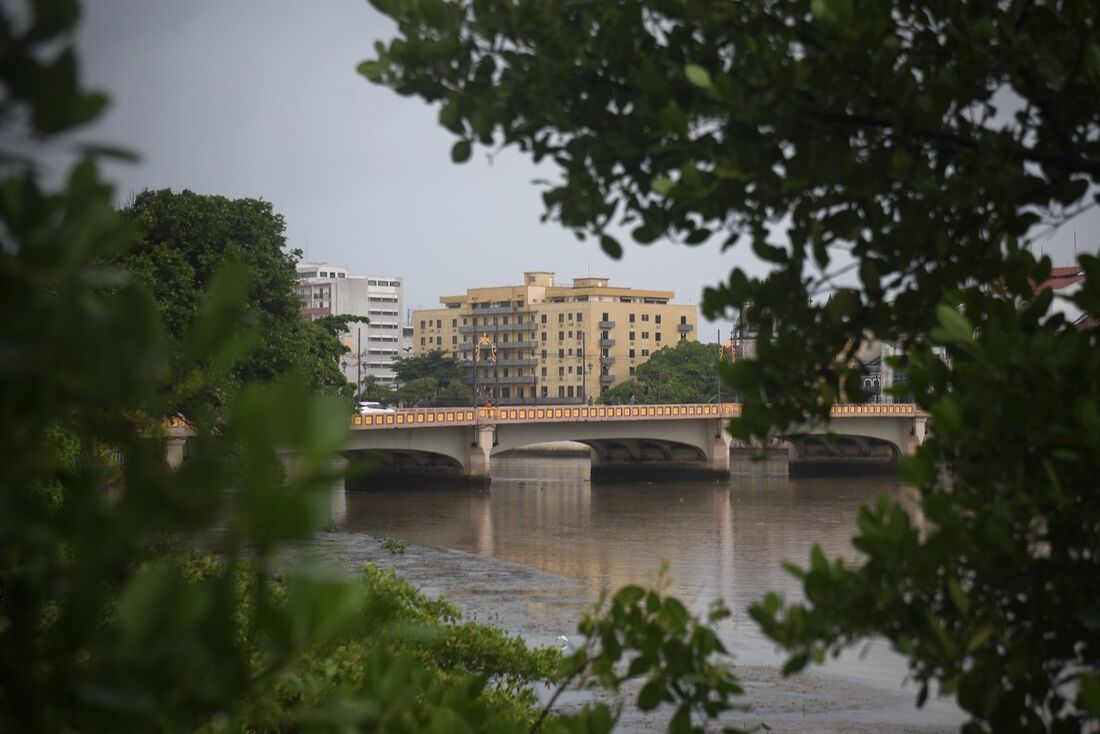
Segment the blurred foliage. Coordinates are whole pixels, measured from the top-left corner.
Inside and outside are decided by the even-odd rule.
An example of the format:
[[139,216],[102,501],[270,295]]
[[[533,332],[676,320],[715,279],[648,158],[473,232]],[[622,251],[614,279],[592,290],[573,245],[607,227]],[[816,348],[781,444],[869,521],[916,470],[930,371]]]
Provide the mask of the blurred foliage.
[[[338,339],[339,330],[345,331],[349,317],[332,317],[320,323],[301,319],[301,304],[296,291],[295,253],[286,250],[283,216],[274,213],[269,203],[254,199],[233,199],[184,191],[146,191],[139,193],[123,212],[124,218],[133,223],[137,233],[132,242],[112,264],[131,273],[152,294],[171,341],[178,350],[184,347],[183,336],[199,316],[205,292],[226,263],[236,263],[248,276],[247,309],[236,328],[252,330],[228,336],[238,341],[241,357],[215,381],[206,380],[204,392],[196,394],[185,376],[177,397],[184,412],[192,413],[198,400],[220,407],[228,403],[242,384],[271,381],[283,375],[296,372],[313,390],[352,394],[338,364],[346,349]],[[209,368],[211,363],[198,362],[201,369]]]
[[370,80],[439,105],[439,123],[456,136],[452,159],[467,161],[479,144],[495,153],[510,145],[557,170],[543,192],[547,216],[620,258],[620,230],[645,246],[663,237],[685,246],[747,247],[772,268],[761,278],[734,267],[727,280],[704,292],[704,313],[754,324],[757,358],[723,365],[720,372],[745,405],[730,429],[741,439],[763,439],[810,421],[824,421],[837,399],[861,399],[859,348],[871,339],[901,344],[912,394],[932,417],[932,437],[903,468],[922,496],[916,520],[889,501],[861,514],[856,562],[830,562],[818,551],[801,575],[807,601],[792,605],[770,596],[752,611],[768,633],[791,651],[790,671],[867,637],[882,636],[908,657],[924,698],[931,689],[954,695],[969,717],[967,731],[1073,731],[1095,725],[1100,705],[1100,465],[1098,333],[1060,315],[1070,309],[1087,324],[1100,318],[1100,260],[1081,256],[1086,282],[1066,297],[1035,291],[1050,275],[1051,261],[1033,256],[1026,239],[1065,222],[1096,202],[1100,172],[1100,32],[1095,0],[977,3],[851,0],[555,2],[551,0],[372,0],[398,27],[398,36],[358,68]]
[[[12,151],[0,151],[0,439],[5,449],[0,481],[0,732],[253,731],[529,732],[536,714],[529,682],[550,677],[560,656],[553,650],[534,651],[498,630],[461,622],[451,605],[427,599],[390,575],[370,568],[359,582],[306,566],[287,568],[273,554],[289,541],[308,538],[328,521],[332,457],[347,443],[348,406],[329,371],[335,339],[321,327],[299,329],[291,260],[283,251],[281,220],[263,202],[146,191],[121,215],[114,207],[112,189],[98,175],[95,157],[123,152],[87,148],[62,187],[43,191],[34,162]],[[70,37],[79,14],[75,0],[30,0],[17,12],[0,8],[0,125],[5,133],[44,138],[93,119],[106,98],[80,89]],[[185,440],[163,419],[187,408],[187,458],[173,471],[165,460],[165,442]]]

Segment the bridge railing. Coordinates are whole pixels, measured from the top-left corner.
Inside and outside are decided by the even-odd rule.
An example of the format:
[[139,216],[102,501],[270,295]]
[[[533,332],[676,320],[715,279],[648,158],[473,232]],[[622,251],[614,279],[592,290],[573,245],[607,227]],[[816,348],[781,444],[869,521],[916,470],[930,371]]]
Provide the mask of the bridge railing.
[[436,408],[406,409],[390,412],[353,416],[352,429],[429,427],[443,425],[474,425],[480,423],[500,423],[679,419],[700,417],[731,418],[740,414],[740,405],[735,403],[713,404],[630,405],[618,406],[515,406],[441,409]]
[[[737,403],[679,404],[600,406],[516,406],[453,408],[420,408],[353,416],[352,429],[399,428],[415,428],[445,425],[475,425],[481,423],[501,423],[688,419],[693,418],[731,418],[741,415],[741,405]],[[924,413],[914,404],[841,404],[833,407],[831,413],[834,418],[861,417],[915,417]]]

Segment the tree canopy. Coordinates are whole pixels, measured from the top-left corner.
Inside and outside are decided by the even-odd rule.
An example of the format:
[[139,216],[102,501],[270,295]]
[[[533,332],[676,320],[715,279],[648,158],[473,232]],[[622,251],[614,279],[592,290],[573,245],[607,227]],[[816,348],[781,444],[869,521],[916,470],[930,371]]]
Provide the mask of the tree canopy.
[[294,371],[302,375],[312,387],[340,392],[347,382],[339,370],[338,361],[344,350],[332,329],[347,326],[344,316],[332,324],[303,321],[296,289],[295,253],[286,249],[283,218],[274,212],[269,203],[255,199],[235,199],[186,191],[150,190],[139,193],[122,213],[136,228],[137,235],[118,260],[118,264],[133,274],[153,295],[170,339],[176,344],[199,317],[216,274],[227,264],[238,263],[249,278],[247,319],[261,336],[255,344],[241,345],[248,356],[235,365],[206,397],[221,404],[244,383],[272,380]]
[[640,403],[703,403],[715,400],[718,392],[718,345],[687,340],[683,340],[672,346],[666,346],[653,353],[648,360],[637,366],[634,378],[613,387],[603,394],[603,399],[625,402],[632,396]]
[[395,375],[399,382],[405,383],[424,378],[432,378],[443,384],[454,382],[461,383],[463,379],[468,378],[470,374],[443,351],[437,349],[420,356],[400,357],[394,360],[393,367]]
[[[741,438],[764,438],[809,419],[825,420],[834,401],[860,398],[858,349],[868,338],[901,343],[914,399],[933,416],[931,438],[903,464],[904,476],[921,491],[922,529],[898,505],[886,502],[861,513],[855,544],[864,557],[847,565],[816,552],[802,577],[806,602],[792,605],[771,595],[752,611],[767,633],[791,651],[790,671],[872,636],[883,636],[908,658],[923,700],[932,686],[958,699],[974,731],[1072,731],[1100,716],[1100,492],[1100,353],[1097,330],[1082,331],[1050,308],[1055,294],[1035,288],[1050,276],[1051,259],[1034,257],[1026,239],[1038,226],[1057,226],[1094,203],[1100,176],[1100,20],[1093,0],[984,3],[744,0],[582,2],[467,0],[449,3],[372,0],[398,24],[398,37],[359,67],[370,80],[439,105],[439,122],[456,136],[451,158],[465,162],[476,146],[514,148],[557,169],[542,194],[547,216],[619,258],[622,229],[641,245],[664,238],[681,245],[747,246],[773,268],[762,278],[737,269],[704,293],[704,313],[720,317],[747,310],[757,334],[757,357],[722,368],[745,405],[730,429]],[[1068,299],[1091,319],[1100,318],[1100,259],[1083,254],[1084,285]]]

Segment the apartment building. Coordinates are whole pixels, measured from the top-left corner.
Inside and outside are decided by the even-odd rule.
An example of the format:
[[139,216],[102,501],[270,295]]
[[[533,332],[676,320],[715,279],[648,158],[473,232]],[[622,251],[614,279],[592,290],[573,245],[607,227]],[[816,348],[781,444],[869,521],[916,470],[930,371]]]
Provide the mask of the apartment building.
[[353,322],[340,340],[351,350],[342,358],[341,369],[350,383],[373,376],[380,382],[391,386],[394,382],[393,361],[402,354],[402,315],[404,307],[403,279],[399,277],[349,274],[346,268],[322,263],[298,263],[297,268],[299,297],[302,301],[302,317],[313,320],[328,315],[353,315],[367,318],[369,323]]
[[611,286],[606,278],[578,278],[569,285],[556,285],[554,272],[526,272],[522,285],[467,289],[466,294],[441,297],[441,308],[416,310],[413,314],[413,353],[420,356],[438,348],[469,369],[468,384],[476,388],[479,398],[504,403],[575,403],[597,398],[608,388],[633,376],[636,368],[657,350],[685,339],[697,339],[696,307],[671,303],[675,295],[672,291],[646,290]]

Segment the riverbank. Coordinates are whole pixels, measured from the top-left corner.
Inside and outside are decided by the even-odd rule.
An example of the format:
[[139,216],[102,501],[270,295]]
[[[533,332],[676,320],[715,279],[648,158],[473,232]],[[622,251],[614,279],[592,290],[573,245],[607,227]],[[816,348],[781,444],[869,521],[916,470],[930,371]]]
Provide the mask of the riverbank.
[[[354,574],[365,562],[392,570],[431,596],[444,596],[458,607],[466,619],[496,626],[523,637],[530,645],[558,645],[562,635],[576,641],[576,623],[593,602],[580,582],[507,561],[407,542],[397,554],[384,548],[381,539],[360,533],[322,533],[303,545],[303,550],[329,565]],[[745,701],[751,710],[731,715],[727,722],[748,726],[765,723],[776,733],[869,734],[876,731],[891,734],[939,734],[958,730],[956,711],[915,710],[913,692],[880,688],[815,672],[784,679],[775,668],[763,666],[738,666],[735,671],[746,691]],[[643,716],[628,705],[618,731],[627,732],[663,732],[669,713]]]

